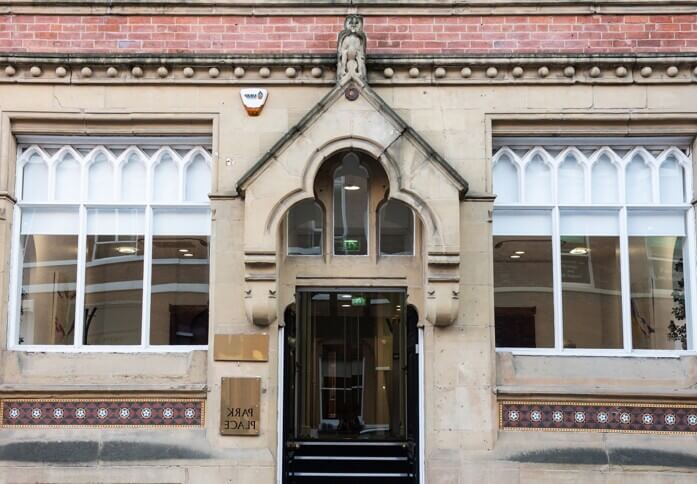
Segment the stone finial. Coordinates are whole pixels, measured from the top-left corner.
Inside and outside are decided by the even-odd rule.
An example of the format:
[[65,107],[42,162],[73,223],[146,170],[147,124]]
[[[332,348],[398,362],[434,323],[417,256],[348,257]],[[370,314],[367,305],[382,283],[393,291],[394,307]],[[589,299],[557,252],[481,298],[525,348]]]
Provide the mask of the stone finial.
[[366,36],[363,30],[363,18],[358,15],[350,15],[345,19],[344,26],[344,30],[338,34],[337,51],[337,81],[339,82],[347,76],[354,76],[364,80],[366,79],[366,47],[367,41]]

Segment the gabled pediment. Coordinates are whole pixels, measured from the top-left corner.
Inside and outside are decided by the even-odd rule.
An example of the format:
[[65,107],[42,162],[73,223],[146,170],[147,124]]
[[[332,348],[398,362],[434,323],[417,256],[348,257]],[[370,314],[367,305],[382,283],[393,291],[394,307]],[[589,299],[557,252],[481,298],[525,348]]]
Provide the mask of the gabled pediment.
[[[389,151],[391,147],[405,143],[413,148],[414,154],[418,153],[424,162],[433,163],[443,175],[443,181],[450,184],[457,189],[461,197],[468,190],[468,184],[464,178],[422,137],[369,86],[361,80],[354,77],[349,77],[337,85],[328,93],[267,151],[238,181],[237,190],[242,196],[268,166],[296,143],[303,143],[312,139],[318,149],[333,139],[349,137],[358,140],[369,140],[375,142],[383,147],[383,152]],[[395,162],[408,162],[397,158]],[[296,160],[301,165],[305,160]]]

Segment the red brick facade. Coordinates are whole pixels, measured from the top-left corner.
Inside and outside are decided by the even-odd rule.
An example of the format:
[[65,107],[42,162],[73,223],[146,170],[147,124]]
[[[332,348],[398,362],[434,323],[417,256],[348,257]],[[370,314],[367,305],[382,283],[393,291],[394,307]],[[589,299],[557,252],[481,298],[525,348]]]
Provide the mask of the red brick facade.
[[[226,16],[60,16],[0,15],[0,52],[107,53],[329,53],[335,50],[337,32],[342,28],[343,18],[334,16],[258,17]],[[480,54],[533,53],[588,53],[697,52],[697,15],[638,16],[589,15],[585,16],[484,16],[437,17],[423,16],[367,16],[365,28],[369,41],[368,50],[373,53]]]

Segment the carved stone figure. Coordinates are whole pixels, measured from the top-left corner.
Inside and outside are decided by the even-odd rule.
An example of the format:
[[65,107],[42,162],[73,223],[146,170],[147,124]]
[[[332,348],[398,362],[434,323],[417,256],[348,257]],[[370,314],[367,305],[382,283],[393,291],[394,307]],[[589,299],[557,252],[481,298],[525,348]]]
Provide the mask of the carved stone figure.
[[366,79],[366,36],[363,30],[363,17],[356,15],[351,15],[346,18],[343,31],[339,33],[338,40],[338,53],[337,80],[340,81],[348,75],[353,75],[362,79]]

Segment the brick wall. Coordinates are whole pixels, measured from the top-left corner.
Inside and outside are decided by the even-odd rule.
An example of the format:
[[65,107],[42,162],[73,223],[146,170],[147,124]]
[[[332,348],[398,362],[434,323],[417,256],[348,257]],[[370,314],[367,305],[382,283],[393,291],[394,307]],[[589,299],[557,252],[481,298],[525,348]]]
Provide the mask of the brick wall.
[[[0,52],[111,53],[329,53],[334,51],[337,33],[342,27],[343,17],[329,16],[263,17],[219,16],[60,16],[4,15],[0,17]],[[465,16],[458,17],[384,16],[366,17],[366,26],[369,42],[369,51],[373,53],[448,53],[453,54],[558,53],[697,52],[697,15],[637,16],[588,15],[582,16]]]

